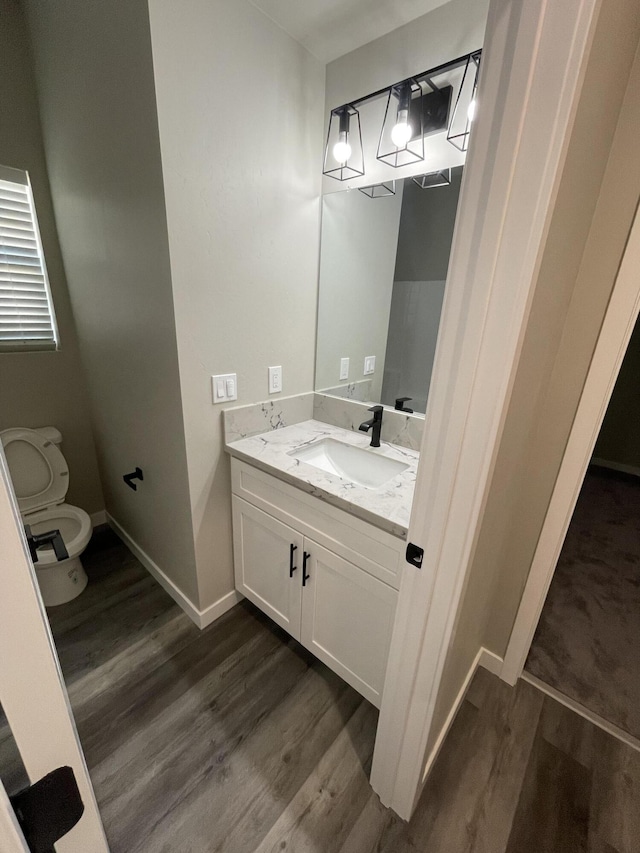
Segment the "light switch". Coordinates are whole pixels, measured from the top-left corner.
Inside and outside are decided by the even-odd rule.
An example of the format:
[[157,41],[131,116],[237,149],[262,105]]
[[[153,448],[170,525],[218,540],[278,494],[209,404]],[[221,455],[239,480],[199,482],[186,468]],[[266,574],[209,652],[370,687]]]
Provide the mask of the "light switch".
[[364,372],[363,370],[364,375],[369,375],[375,373],[375,366],[376,356],[367,356],[364,360]]
[[340,358],[340,370],[339,379],[344,380],[348,379],[349,375],[349,358]]
[[214,404],[237,400],[237,374],[224,374],[222,375],[216,375],[212,376],[212,395]]
[[280,366],[268,367],[268,376],[269,380],[268,383],[269,393],[278,393],[282,391],[282,367]]

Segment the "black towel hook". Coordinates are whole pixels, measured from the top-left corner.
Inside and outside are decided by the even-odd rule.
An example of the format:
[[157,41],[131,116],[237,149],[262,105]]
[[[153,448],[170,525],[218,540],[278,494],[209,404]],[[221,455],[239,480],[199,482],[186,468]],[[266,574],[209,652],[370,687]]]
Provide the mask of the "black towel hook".
[[123,475],[123,479],[126,484],[133,490],[137,490],[137,485],[131,481],[137,479],[141,481],[144,479],[142,470],[140,467],[136,467],[135,471],[129,474]]

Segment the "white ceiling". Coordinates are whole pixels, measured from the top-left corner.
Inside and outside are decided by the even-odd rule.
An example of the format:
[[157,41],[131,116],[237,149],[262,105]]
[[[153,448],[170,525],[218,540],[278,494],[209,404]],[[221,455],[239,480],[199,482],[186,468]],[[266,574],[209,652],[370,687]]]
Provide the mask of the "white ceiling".
[[383,35],[448,2],[448,0],[250,0],[255,5],[321,61],[329,62]]

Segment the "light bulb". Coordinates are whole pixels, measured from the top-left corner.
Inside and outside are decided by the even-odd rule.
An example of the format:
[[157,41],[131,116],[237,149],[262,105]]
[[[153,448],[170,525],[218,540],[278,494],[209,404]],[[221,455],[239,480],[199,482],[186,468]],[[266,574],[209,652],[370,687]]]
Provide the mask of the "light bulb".
[[340,163],[345,164],[349,159],[352,153],[352,148],[348,141],[348,133],[342,130],[339,134],[339,139],[333,147],[333,157]]
[[412,137],[412,129],[408,122],[408,109],[399,109],[397,115],[397,121],[391,131],[391,139],[393,143],[397,148],[401,148],[405,147]]
[[469,104],[467,112],[467,115],[469,123],[472,123],[475,117],[477,105],[477,101],[474,97]]

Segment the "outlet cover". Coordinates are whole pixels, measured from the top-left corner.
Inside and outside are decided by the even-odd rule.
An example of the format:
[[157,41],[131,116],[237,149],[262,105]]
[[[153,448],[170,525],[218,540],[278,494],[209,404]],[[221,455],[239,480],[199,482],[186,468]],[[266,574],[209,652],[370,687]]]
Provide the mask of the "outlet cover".
[[215,375],[211,377],[212,381],[212,396],[214,404],[236,400],[238,396],[237,379],[237,374],[229,374]]
[[268,367],[268,374],[269,380],[268,385],[270,394],[274,393],[278,393],[282,391],[282,366]]
[[367,356],[364,360],[364,368],[363,375],[369,375],[375,373],[375,368],[376,356]]
[[344,380],[348,379],[349,375],[349,358],[340,358],[340,370],[339,379]]

